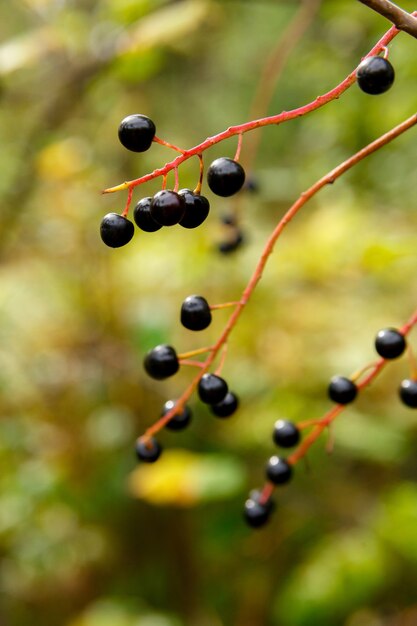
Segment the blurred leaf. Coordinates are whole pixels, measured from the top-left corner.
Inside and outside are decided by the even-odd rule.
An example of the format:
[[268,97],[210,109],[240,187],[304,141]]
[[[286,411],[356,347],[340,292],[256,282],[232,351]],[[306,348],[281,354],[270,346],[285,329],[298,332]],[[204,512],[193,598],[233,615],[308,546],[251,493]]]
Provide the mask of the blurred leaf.
[[161,613],[151,612],[143,609],[139,611],[127,608],[125,602],[116,600],[103,599],[98,601],[87,609],[81,616],[69,622],[66,626],[181,626],[182,623],[176,618]]
[[62,141],[50,144],[41,150],[37,157],[37,168],[41,177],[51,180],[65,180],[71,178],[84,169],[90,164],[90,152],[88,144],[80,138],[73,138],[69,137]]
[[164,451],[158,462],[153,465],[147,465],[143,464],[133,471],[129,478],[129,490],[134,496],[158,505],[165,505],[192,506],[198,503],[229,497],[239,492],[244,481],[244,470],[234,458],[223,455],[201,455],[184,450],[177,449]]
[[350,609],[361,606],[370,601],[387,580],[388,564],[383,548],[371,533],[364,531],[349,531],[342,535],[337,535],[320,542],[302,565],[295,569],[284,589],[277,597],[275,605],[275,612],[286,626],[333,626],[342,622],[342,616]]
[[382,538],[389,546],[400,554],[405,559],[417,566],[417,485],[413,483],[404,483],[391,489],[389,493],[384,495],[374,524],[375,530],[378,536]]
[[149,48],[151,49],[128,52],[117,58],[114,63],[114,71],[117,76],[126,81],[133,81],[131,82],[143,81],[151,77],[159,71],[163,64],[165,57],[163,52],[160,48]]
[[180,3],[174,3],[142,18],[131,30],[121,37],[117,48],[118,54],[123,54],[128,52],[145,50],[157,45],[168,45],[188,35],[191,31],[195,31],[199,24],[206,18],[212,14],[212,5],[206,0],[185,0]]
[[335,427],[336,443],[346,450],[354,457],[376,461],[383,463],[394,462],[402,463],[407,447],[408,439],[406,433],[402,431],[399,424],[392,424],[372,416],[357,412],[351,409],[347,409],[337,422]]
[[49,25],[44,27],[30,31],[20,36],[5,42],[0,47],[0,75],[6,75],[19,69],[27,65],[33,65],[39,62],[46,55],[59,49],[61,45],[58,34]]

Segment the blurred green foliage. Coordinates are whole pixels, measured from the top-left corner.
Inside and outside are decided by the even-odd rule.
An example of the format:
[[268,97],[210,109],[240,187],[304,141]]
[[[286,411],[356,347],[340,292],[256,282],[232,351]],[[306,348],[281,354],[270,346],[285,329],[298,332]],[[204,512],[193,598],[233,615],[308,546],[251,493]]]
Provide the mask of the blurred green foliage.
[[[0,463],[0,626],[390,626],[417,624],[417,512],[416,415],[397,402],[397,384],[409,372],[406,358],[392,364],[334,426],[335,450],[330,459],[321,440],[310,453],[307,471],[300,464],[294,484],[277,494],[277,511],[268,528],[250,533],[241,520],[242,504],[250,488],[262,485],[264,461],[273,451],[270,426],[280,417],[303,420],[320,416],[328,407],[326,384],[333,373],[349,374],[374,358],[373,337],[381,327],[401,325],[414,310],[416,299],[415,129],[365,161],[307,205],[278,243],[264,276],[231,339],[224,374],[242,400],[238,415],[226,423],[214,419],[199,402],[193,402],[194,424],[187,433],[163,433],[166,455],[159,466],[136,469],[132,442],[158,417],[163,401],[179,394],[191,377],[188,370],[161,384],[146,379],[141,366],[144,351],[162,341],[185,351],[214,341],[228,315],[218,310],[212,327],[197,337],[179,327],[179,306],[186,295],[201,292],[211,303],[238,299],[274,224],[302,190],[340,162],[416,110],[415,40],[403,33],[393,41],[389,55],[398,75],[393,89],[379,98],[368,97],[353,86],[341,99],[304,118],[264,131],[255,169],[260,193],[243,195],[241,205],[247,245],[235,255],[220,257],[214,244],[224,236],[218,217],[229,210],[232,201],[211,197],[212,211],[205,227],[194,232],[173,227],[151,235],[139,232],[126,249],[107,250],[98,237],[98,225],[105,212],[123,210],[125,195],[99,196],[99,190],[150,171],[170,159],[165,148],[155,145],[147,154],[127,154],[117,141],[117,125],[125,115],[140,111],[155,120],[159,136],[187,148],[234,123],[246,121],[261,67],[300,3],[195,0],[23,0],[0,3],[1,264],[0,269]],[[307,103],[342,80],[388,27],[386,21],[355,1],[324,0],[316,19],[292,55],[278,83],[270,113]],[[198,174],[198,159],[180,168],[181,186],[194,186]],[[234,154],[234,141],[213,148],[206,158]],[[156,192],[159,180],[134,195]]]

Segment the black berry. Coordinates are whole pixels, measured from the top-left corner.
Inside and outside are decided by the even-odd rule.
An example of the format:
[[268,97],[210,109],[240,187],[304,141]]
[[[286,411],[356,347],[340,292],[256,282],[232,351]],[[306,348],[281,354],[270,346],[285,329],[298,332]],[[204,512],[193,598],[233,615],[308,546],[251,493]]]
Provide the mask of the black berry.
[[146,232],[153,232],[157,231],[162,228],[162,225],[156,222],[152,217],[150,211],[150,207],[152,199],[151,197],[145,197],[138,202],[135,207],[133,214],[134,220],[138,227],[142,230]]
[[153,378],[160,380],[164,379],[173,375],[179,370],[179,361],[175,350],[171,346],[165,345],[159,345],[148,352],[144,360],[144,366],[147,373]]
[[206,197],[200,195],[195,193],[189,189],[183,189],[178,192],[179,195],[183,197],[185,204],[185,212],[183,217],[179,223],[182,227],[189,229],[195,228],[201,225],[205,220],[209,214],[210,206],[209,202]]
[[150,437],[145,440],[139,439],[136,442],[135,447],[135,451],[137,456],[139,460],[144,461],[150,463],[155,462],[159,457],[162,451],[162,447],[154,437]]
[[[190,422],[192,417],[192,413],[189,407],[185,405],[181,412],[174,415],[170,420],[165,426],[168,429],[175,431],[179,431],[184,429],[188,426]],[[161,416],[165,415],[175,407],[176,402],[172,400],[168,400],[164,405],[163,410]]]
[[132,151],[137,152],[143,152],[149,149],[154,138],[156,130],[155,125],[151,119],[144,115],[138,114],[132,114],[123,119],[119,126],[118,133],[119,139],[123,146]]
[[401,400],[405,405],[411,408],[417,408],[417,380],[413,379],[406,379],[401,382],[399,391]]
[[212,405],[220,403],[225,397],[228,392],[228,386],[225,380],[219,376],[209,373],[205,373],[200,380],[198,386],[198,393],[202,402]]
[[220,218],[221,223],[227,226],[236,226],[237,224],[237,216],[232,213],[224,213]]
[[232,237],[218,244],[218,249],[220,253],[224,254],[228,254],[233,252],[237,250],[241,246],[244,241],[243,233],[237,228]]
[[245,181],[245,173],[243,168],[238,162],[226,157],[221,157],[212,162],[207,173],[207,181],[211,191],[217,195],[224,197],[228,197],[239,191],[242,187]]
[[352,402],[356,397],[358,391],[357,387],[354,382],[349,379],[345,377],[339,376],[334,376],[331,380],[328,389],[328,394],[331,400],[339,404],[347,404]]
[[171,226],[180,222],[184,216],[185,212],[185,203],[184,198],[177,193],[171,190],[161,190],[155,194],[150,205],[150,213],[154,221],[163,226]]
[[183,326],[190,330],[197,331],[205,329],[210,325],[212,318],[211,311],[208,303],[204,297],[195,295],[191,295],[186,298],[181,306],[180,319]]
[[269,460],[267,464],[266,471],[267,476],[270,481],[275,484],[284,484],[288,482],[292,477],[293,472],[292,467],[286,460],[280,457],[276,456],[272,456]]
[[216,404],[213,404],[209,407],[214,415],[221,418],[225,418],[230,416],[235,413],[239,405],[239,401],[237,396],[232,392],[229,391],[226,395],[224,399],[220,402]]
[[123,216],[116,213],[108,213],[102,220],[100,227],[100,234],[103,242],[109,247],[116,248],[126,245],[132,238],[134,234],[134,227],[133,223]]
[[375,340],[375,347],[378,354],[385,359],[394,359],[402,355],[406,347],[406,341],[402,333],[393,328],[390,328],[379,331]]
[[383,93],[391,87],[394,81],[395,75],[394,68],[388,60],[378,56],[365,58],[358,67],[356,74],[359,87],[367,94],[376,95]]
[[269,519],[270,515],[274,508],[274,502],[270,499],[263,503],[260,502],[261,495],[261,491],[255,490],[250,493],[250,497],[246,500],[244,508],[244,517],[247,524],[253,528],[258,528],[266,524]]
[[300,432],[296,425],[292,422],[285,420],[279,420],[274,424],[273,438],[274,442],[279,446],[286,448],[292,447],[298,444],[300,440]]
[[245,183],[244,189],[252,193],[257,193],[259,190],[259,184],[257,180],[254,177],[247,179]]

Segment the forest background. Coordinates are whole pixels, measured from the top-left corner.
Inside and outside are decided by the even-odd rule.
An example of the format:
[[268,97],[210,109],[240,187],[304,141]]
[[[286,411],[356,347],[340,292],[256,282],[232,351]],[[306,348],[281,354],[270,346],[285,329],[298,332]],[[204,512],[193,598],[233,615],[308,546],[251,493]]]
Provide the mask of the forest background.
[[[163,433],[164,457],[154,466],[136,467],[133,441],[157,418],[165,400],[179,395],[190,378],[189,370],[163,383],[148,380],[142,369],[143,353],[158,343],[170,343],[183,352],[215,340],[228,314],[220,310],[203,339],[179,326],[179,307],[186,296],[197,292],[213,303],[239,299],[267,237],[281,216],[304,189],[349,156],[416,111],[416,40],[403,32],[391,44],[389,57],[397,72],[393,89],[379,97],[367,96],[354,85],[340,99],[307,116],[264,131],[253,171],[258,191],[241,193],[240,204],[245,243],[231,255],[221,255],[216,246],[228,232],[220,221],[236,201],[214,197],[204,186],[212,206],[208,221],[196,231],[178,227],[151,234],[137,232],[129,246],[112,251],[99,240],[99,225],[104,213],[123,210],[125,195],[100,196],[102,189],[151,171],[174,157],[167,148],[155,145],[145,154],[126,153],[116,138],[119,121],[131,112],[149,115],[156,123],[158,136],[187,148],[233,124],[247,121],[261,68],[299,9],[300,2],[187,0],[5,0],[0,3],[0,203],[0,392],[0,626],[399,626],[417,624],[417,502],[417,415],[399,403],[397,387],[410,370],[406,358],[392,364],[334,424],[334,455],[325,454],[326,438],[317,442],[291,485],[276,494],[276,512],[267,527],[254,532],[243,524],[242,507],[249,490],[263,484],[265,459],[274,453],[270,430],[279,417],[298,421],[318,417],[329,408],[326,387],[332,374],[348,375],[375,358],[373,339],[379,328],[403,325],[416,306],[415,168],[417,148],[413,129],[353,169],[306,206],[279,242],[251,302],[231,337],[224,375],[242,400],[239,412],[227,422],[217,420],[198,402],[193,400],[194,424],[186,433]],[[356,1],[323,0],[283,69],[267,113],[303,105],[343,81],[391,24]],[[181,187],[196,186],[198,159],[180,167]],[[235,155],[235,139],[214,147],[205,158]],[[135,199],[157,192],[160,180],[135,193]],[[408,12],[416,8],[405,0],[401,4]]]

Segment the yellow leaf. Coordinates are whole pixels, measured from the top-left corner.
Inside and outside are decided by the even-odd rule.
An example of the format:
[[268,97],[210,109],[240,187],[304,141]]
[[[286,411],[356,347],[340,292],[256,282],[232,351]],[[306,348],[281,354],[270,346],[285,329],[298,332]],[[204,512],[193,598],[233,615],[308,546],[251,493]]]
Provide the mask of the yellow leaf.
[[157,463],[151,465],[141,464],[131,473],[128,482],[128,489],[132,495],[157,505],[167,505],[192,506],[199,502],[227,497],[237,492],[242,486],[244,478],[244,471],[238,463],[227,456],[214,454],[208,455],[201,455],[186,450],[172,449],[164,451]]

